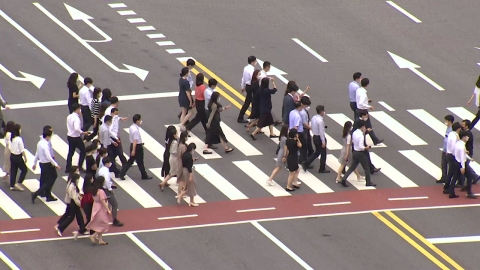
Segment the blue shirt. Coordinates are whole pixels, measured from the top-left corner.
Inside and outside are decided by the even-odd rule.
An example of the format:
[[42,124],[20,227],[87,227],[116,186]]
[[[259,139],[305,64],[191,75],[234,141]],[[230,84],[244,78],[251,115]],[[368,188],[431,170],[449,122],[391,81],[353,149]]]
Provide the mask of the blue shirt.
[[349,85],[349,98],[350,102],[356,102],[356,90],[361,87],[360,86],[356,81],[352,81]]
[[443,152],[445,152],[446,154],[447,150],[447,142],[448,134],[452,131],[452,127],[447,127],[446,132],[444,139],[443,146]]
[[303,132],[303,129],[302,118],[299,111],[296,108],[289,113],[289,129],[291,129],[297,127],[298,132]]

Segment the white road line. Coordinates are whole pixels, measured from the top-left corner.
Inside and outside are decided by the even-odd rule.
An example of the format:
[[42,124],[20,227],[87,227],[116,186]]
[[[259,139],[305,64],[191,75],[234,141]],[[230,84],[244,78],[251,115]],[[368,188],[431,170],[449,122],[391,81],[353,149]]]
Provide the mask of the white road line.
[[451,237],[431,238],[427,238],[426,240],[431,243],[434,244],[442,244],[461,243],[480,242],[480,236],[464,236],[462,237]]
[[[213,153],[209,154],[203,154],[203,153],[205,146],[204,140],[201,139],[196,136],[191,132],[189,132],[190,137],[187,138],[187,145],[190,143],[195,143],[196,147],[196,153],[198,154],[205,159],[209,160],[210,159],[218,159],[222,158],[219,154],[212,149],[208,150]],[[171,124],[176,127],[177,131],[180,131],[180,127],[179,124]],[[171,126],[169,125],[165,125],[165,127]]]
[[[461,119],[457,121],[460,122],[465,119],[472,120],[475,118],[475,114],[471,113],[470,111],[463,107],[450,107],[446,109],[450,110],[449,111],[461,118]],[[477,125],[474,127],[478,130],[480,130],[480,125]]]
[[[34,173],[35,174],[40,174],[40,169],[38,165],[36,169],[37,170],[32,170],[34,159],[34,154],[33,154],[27,149],[25,149],[25,153],[27,158],[27,162],[26,164],[28,169]],[[4,139],[0,139],[0,143],[3,147],[7,146],[5,145],[5,141]],[[36,144],[35,145],[36,147]]]
[[131,19],[126,19],[131,23],[145,23],[146,21],[142,18],[129,18]]
[[27,219],[31,217],[15,202],[2,190],[0,190],[0,208],[11,218],[15,220],[18,219]]
[[156,34],[147,34],[148,37],[152,39],[159,38],[165,38],[165,35],[161,34],[162,33],[158,33]]
[[[349,121],[353,123],[352,124],[355,122],[351,120],[351,119],[344,114],[342,113],[337,113],[333,114],[328,114],[326,115],[332,119],[332,120],[336,122],[342,127],[344,126],[345,122]],[[367,145],[369,145],[373,148],[383,148],[388,146],[383,143],[376,145],[374,145],[374,144],[370,136],[370,135],[367,134],[366,137],[367,141]],[[327,144],[329,143],[328,139],[327,138],[328,143]],[[341,146],[340,149],[342,148]]]
[[[163,153],[165,152],[165,148],[146,132],[141,128],[140,129],[140,133],[142,140],[144,144],[144,148],[145,148],[161,161],[163,162]],[[124,128],[125,132],[129,133],[129,128]]]
[[250,212],[265,211],[274,210],[277,208],[273,207],[269,207],[267,208],[262,208],[250,209],[238,210],[235,212],[240,213]]
[[126,8],[127,6],[123,3],[110,3],[112,4],[107,4],[112,8]]
[[119,186],[144,208],[150,208],[161,207],[162,205],[158,202],[151,196],[147,192],[128,176],[125,176],[125,180],[120,180],[114,177],[114,173],[111,173],[112,180]]
[[255,227],[274,243],[281,249],[286,253],[293,259],[301,266],[305,269],[311,270],[315,269],[311,267],[297,255],[278,239],[257,222],[255,221],[254,221],[250,223]]
[[436,132],[442,136],[444,136],[445,135],[447,126],[442,122],[423,109],[417,109],[413,110],[406,110],[410,113],[425,124],[431,128]]
[[401,150],[399,152],[413,163],[419,167],[434,178],[436,179],[440,179],[441,177],[441,169],[436,165],[415,150]]
[[[358,190],[368,190],[375,189],[375,187],[371,186],[366,186],[366,182],[365,180],[359,181],[357,180],[356,175],[352,172],[347,179],[348,182]],[[338,170],[340,166],[340,163],[338,162],[338,158],[331,154],[328,154],[327,157],[326,162],[327,166],[331,168],[335,174]],[[347,171],[348,169],[348,165],[345,169]]]
[[0,231],[0,234],[7,234],[22,233],[31,232],[40,231],[40,229],[38,228],[34,229],[30,229],[16,230],[4,231]]
[[138,15],[132,10],[124,10],[122,11],[117,11],[120,15],[125,16],[134,15]]
[[194,170],[214,186],[221,192],[231,200],[235,200],[248,199],[248,197],[239,190],[207,164],[196,164]]
[[256,182],[263,188],[272,195],[276,197],[283,196],[291,196],[291,194],[285,190],[281,185],[275,184],[275,186],[267,186],[266,181],[269,177],[264,173],[250,161],[246,160],[247,161],[237,161],[231,162],[236,166],[253,180]]
[[397,5],[397,4],[392,1],[386,1],[387,3],[409,18],[415,22],[417,23],[421,23],[422,21],[417,18],[401,7]]
[[372,162],[376,167],[381,168],[381,172],[402,188],[413,187],[418,187],[418,185],[404,175],[384,160],[375,153],[374,152],[370,152],[370,157]]
[[198,217],[198,215],[196,214],[191,214],[189,215],[175,216],[161,217],[157,219],[160,220],[165,220],[178,219],[187,218]]
[[157,45],[162,46],[171,46],[176,44],[172,41],[159,41],[161,42],[156,42]]
[[141,31],[152,31],[156,30],[155,27],[151,26],[140,26],[136,28],[139,29]]
[[[58,216],[62,216],[65,212],[66,208],[66,204],[62,201],[63,195],[62,198],[61,198],[52,193],[52,195],[58,199],[57,201],[53,201],[49,202],[46,201],[46,198],[42,197],[37,197],[36,201],[40,200],[41,201]],[[39,188],[39,181],[36,179],[28,179],[24,180],[23,185],[31,192],[36,192]],[[27,194],[27,197],[30,198],[30,194]]]
[[0,259],[12,270],[22,270],[11,260],[1,251],[0,252]]
[[389,201],[397,201],[410,200],[414,200],[427,199],[430,197],[426,196],[421,196],[419,197],[404,197],[392,198],[388,198]]
[[126,233],[126,235],[141,249],[151,258],[161,267],[166,270],[171,270],[173,269],[169,266],[158,256],[149,248],[134,235],[130,232]]
[[396,120],[394,118],[382,111],[376,111],[374,112],[369,112],[370,117],[371,116],[381,123],[386,127],[403,139],[408,143],[413,146],[422,145],[428,145],[428,143],[423,140],[416,135]]
[[[152,168],[154,169],[149,169],[153,175],[160,179],[164,179],[161,176],[161,172],[162,168]],[[177,196],[178,194],[178,186],[176,183],[176,182],[171,181],[170,186],[168,186]],[[199,195],[196,195],[194,198],[195,203],[206,203],[206,201],[202,199]],[[190,201],[189,197],[184,198],[184,199],[187,203]],[[176,179],[176,177],[173,178]]]
[[303,48],[314,56],[321,61],[325,63],[329,61],[327,60],[312,49],[304,43],[297,38],[293,38],[291,39]]
[[[179,58],[175,58],[182,63],[187,63],[185,62],[189,59],[197,60],[195,58],[191,57],[177,57]],[[177,93],[178,95],[178,92]]]
[[230,143],[234,146],[236,150],[238,150],[247,156],[251,156],[264,155],[251,144],[236,132],[223,122],[221,122],[221,127],[223,131]]
[[[337,142],[337,141],[327,134],[325,134],[327,141],[327,149],[330,150],[338,150],[342,149],[342,145]],[[268,127],[264,127],[262,130],[262,133],[263,131],[265,136],[266,136],[276,144],[278,145],[279,141],[279,138],[270,138],[269,135],[270,135]],[[273,133],[278,136],[280,133],[280,131],[275,127],[273,127]],[[311,131],[311,133],[313,137],[313,133]]]
[[378,103],[388,110],[391,111],[395,111],[395,109],[393,108],[385,102],[383,101],[378,101]]
[[312,205],[316,207],[321,206],[325,206],[340,205],[351,204],[351,202],[349,201],[346,201],[342,202],[338,202],[326,203],[314,204]]
[[[66,162],[68,155],[68,151],[69,147],[67,143],[60,137],[56,134],[54,134],[51,138],[51,140],[52,146],[55,152],[57,152]],[[77,166],[79,161],[79,153],[75,152],[72,158],[72,164],[73,166]],[[82,165],[83,168],[86,168],[86,162],[84,161]],[[58,164],[63,168],[61,169],[66,169],[61,165],[63,164]]]
[[438,90],[440,91],[444,91],[445,89],[421,72],[416,68],[409,68],[409,70],[410,70],[417,75],[426,81]]
[[166,51],[170,54],[181,54],[186,52],[182,49],[178,48],[176,49],[167,49]]

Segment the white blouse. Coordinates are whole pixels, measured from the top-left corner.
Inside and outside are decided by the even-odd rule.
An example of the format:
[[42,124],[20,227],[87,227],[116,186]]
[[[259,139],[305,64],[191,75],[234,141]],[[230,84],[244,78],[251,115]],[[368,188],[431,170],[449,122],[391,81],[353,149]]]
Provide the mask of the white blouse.
[[10,152],[15,155],[19,155],[23,153],[25,151],[23,139],[21,137],[17,136],[11,142],[9,146]]

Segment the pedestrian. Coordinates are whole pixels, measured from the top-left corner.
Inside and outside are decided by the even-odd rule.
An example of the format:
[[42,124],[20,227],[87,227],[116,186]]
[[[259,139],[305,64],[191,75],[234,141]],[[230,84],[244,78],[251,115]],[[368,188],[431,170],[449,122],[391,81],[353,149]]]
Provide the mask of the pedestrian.
[[[88,77],[84,79],[84,84],[82,88],[80,89],[79,94],[79,103],[81,110],[81,114],[83,118],[83,125],[82,129],[85,131],[89,130],[89,129],[93,123],[93,119],[91,117],[91,113],[90,108],[93,97],[93,93],[94,89],[93,84],[92,86],[93,81],[92,79]],[[76,111],[72,104],[72,108],[73,112],[72,113]]]
[[298,90],[298,87],[294,81],[289,81],[286,88],[282,104],[282,122],[288,125],[289,123],[289,115],[291,111],[295,109],[295,96]]
[[[190,58],[186,62],[186,66],[188,69],[188,74],[186,78],[189,84],[190,88],[190,90],[194,91],[194,83],[192,74],[191,70],[195,67],[195,60]],[[182,112],[180,112],[177,117],[180,119],[181,119]],[[185,125],[189,124],[189,120],[188,118],[185,122]],[[193,109],[194,108],[189,108],[187,112],[187,115],[189,111]],[[190,115],[190,117],[194,114],[193,110]],[[181,120],[180,122],[182,122]]]
[[178,189],[177,192],[177,196],[174,197],[176,198],[183,198],[179,196],[186,187],[186,179],[184,179],[183,174],[183,163],[182,158],[187,149],[187,147],[186,143],[188,139],[188,131],[184,131],[180,133],[180,134],[178,142],[178,146],[176,155],[177,161],[177,168],[176,166],[177,171],[176,176],[177,174],[177,185]]
[[[79,173],[78,167],[76,166],[72,166],[69,173],[67,177],[67,184],[66,195],[64,200],[66,207],[64,214],[59,218],[55,226],[54,225],[54,230],[60,235],[58,236],[62,236],[58,229],[59,225],[65,221],[69,216],[71,211],[70,198],[68,192],[68,185],[74,175]],[[78,224],[78,219],[77,222]]]
[[177,203],[180,204],[181,200],[185,195],[189,197],[189,207],[197,207],[200,205],[194,202],[194,198],[197,194],[196,189],[196,184],[194,175],[193,170],[193,162],[199,159],[196,156],[194,159],[193,155],[195,152],[196,147],[195,143],[190,143],[187,147],[186,151],[182,156],[182,161],[183,171],[182,176],[186,183],[185,187],[182,191],[177,198]]
[[[112,210],[113,223],[112,225],[116,227],[121,227],[124,225],[117,219],[118,203],[116,199],[114,189],[116,189],[116,187],[112,182],[109,170],[112,164],[112,160],[110,157],[106,157],[104,158],[103,158],[101,162],[102,162],[104,166],[99,169],[97,173],[97,177],[103,177],[105,181],[104,182],[103,188],[108,199],[109,204],[112,206],[111,212]],[[98,230],[93,229],[96,231]]]
[[193,108],[194,103],[192,95],[192,92],[189,81],[188,82],[187,77],[190,71],[187,67],[183,67],[180,74],[179,85],[179,94],[178,99],[179,105],[181,109],[180,126],[181,130],[185,130],[185,126],[186,122],[193,114],[191,108]]
[[[274,122],[273,117],[271,111],[273,107],[271,99],[271,96],[277,92],[277,89],[273,78],[263,78],[261,82],[260,90],[260,106],[259,104],[260,113],[259,118],[256,129],[250,136],[254,140],[256,140],[255,135],[261,131],[261,129],[268,126],[270,132],[269,138],[278,138],[278,136],[273,133],[273,128]],[[270,89],[269,86],[270,81],[272,81],[273,89]]]
[[285,167],[284,161],[282,161],[283,156],[288,134],[288,125],[283,125],[280,131],[279,139],[279,143],[277,147],[276,154],[277,156],[276,161],[276,165],[271,174],[269,178],[267,179],[266,184],[270,186],[274,186],[276,184],[273,180],[274,178],[283,167]]
[[76,240],[79,234],[83,234],[86,232],[85,225],[83,217],[80,206],[81,206],[81,199],[82,195],[80,194],[80,190],[78,186],[78,182],[80,175],[76,173],[72,175],[69,179],[67,183],[67,193],[65,199],[65,203],[69,202],[70,208],[70,212],[67,218],[60,223],[57,228],[57,235],[61,236],[66,228],[70,225],[73,220],[76,219],[79,226],[79,230],[73,232],[74,240]]
[[4,119],[3,113],[1,108],[6,109],[6,110],[10,109],[10,107],[6,105],[8,104],[0,94],[0,121],[2,129],[1,130],[0,134],[5,134],[6,125]]
[[[447,155],[448,168],[447,177],[445,178],[445,182],[443,190],[443,194],[448,194],[452,195],[451,191],[449,191],[450,185],[455,186],[457,181],[459,178],[458,168],[458,164],[455,157],[455,147],[456,143],[460,140],[459,134],[462,128],[460,122],[456,122],[452,124],[452,131],[448,134],[447,141],[447,147],[446,157]],[[453,193],[454,195],[454,190]]]
[[204,93],[206,89],[206,87],[204,84],[204,77],[203,73],[198,73],[196,77],[195,88],[195,106],[197,113],[194,118],[190,121],[188,125],[186,125],[186,130],[190,131],[191,130],[199,123],[201,122],[204,128],[205,132],[207,131],[206,125],[207,121],[207,116],[205,108],[205,100]]
[[4,162],[3,171],[7,174],[5,175],[9,177],[11,168],[10,155],[11,155],[10,150],[11,138],[12,134],[15,124],[13,121],[8,121],[5,128],[4,138],[5,142],[4,157]]
[[[352,149],[352,134],[351,136],[352,126],[353,126],[351,121],[346,121],[344,125],[342,134],[343,142],[343,146],[340,153],[338,160],[340,164],[340,166],[337,172],[336,181],[336,183],[340,183],[341,179],[341,175],[347,165],[351,166],[352,160],[352,153],[351,155]],[[355,169],[354,172],[356,174],[358,182],[359,181],[363,181],[365,178],[359,174],[358,169]]]
[[245,123],[249,122],[244,119],[244,116],[252,101],[253,95],[251,84],[252,84],[253,73],[255,69],[255,65],[257,64],[257,61],[255,56],[249,56],[247,60],[248,62],[247,66],[244,67],[242,79],[241,84],[241,92],[246,94],[244,103],[239,113],[237,120],[238,123]]
[[285,143],[285,146],[283,150],[283,154],[282,161],[287,163],[287,168],[289,172],[287,182],[286,191],[291,192],[295,191],[294,187],[295,188],[300,188],[298,181],[299,168],[298,163],[299,165],[298,158],[298,151],[302,146],[297,129],[290,129],[288,136],[288,138]]
[[355,72],[353,75],[353,80],[349,85],[348,90],[349,95],[350,107],[354,113],[354,118],[352,119],[356,119],[359,117],[357,113],[356,93],[356,91],[359,87],[360,89],[360,85],[362,78],[362,74],[359,72]]
[[260,117],[260,80],[259,82],[260,76],[260,70],[256,70],[253,72],[251,84],[252,96],[252,109],[250,114],[248,118],[250,122],[246,125],[245,125],[247,132],[250,132],[250,128],[257,125],[258,121]]
[[36,192],[32,192],[31,198],[33,204],[37,196],[41,195],[45,196],[47,202],[53,201],[57,201],[57,198],[53,197],[51,191],[55,181],[58,176],[56,170],[60,170],[61,168],[52,156],[49,142],[52,136],[52,130],[48,129],[44,129],[42,136],[44,138],[38,142],[37,147],[36,154],[33,163],[33,170],[35,170],[37,162],[40,162],[40,167],[41,173],[40,178],[43,180],[39,188]]
[[133,124],[129,127],[130,147],[130,156],[126,164],[123,165],[120,174],[119,172],[119,177],[121,180],[125,180],[125,176],[129,168],[132,166],[134,161],[137,163],[137,166],[141,173],[141,180],[148,180],[153,178],[148,175],[145,169],[144,162],[144,150],[143,143],[140,131],[140,125],[142,124],[141,115],[136,113],[133,117]]
[[[159,185],[162,192],[165,186],[169,186],[168,181],[173,177],[177,177],[177,170],[178,164],[177,160],[178,140],[177,130],[174,126],[170,126],[167,128],[166,139],[166,144],[164,156],[164,162],[162,168],[162,177],[164,177],[163,182]],[[168,172],[166,171],[168,168]]]
[[90,141],[95,137],[97,136],[99,129],[99,128],[102,123],[100,120],[101,118],[101,104],[100,99],[102,91],[102,89],[98,87],[95,87],[93,93],[93,98],[90,105],[91,118],[93,122],[93,132],[87,136],[84,140],[89,142]]
[[[263,68],[260,72],[259,79],[258,78],[259,84],[263,78],[267,77],[267,73],[270,71],[271,67],[271,62],[267,61],[266,60],[263,64]],[[279,126],[277,125],[282,125],[282,121],[278,117],[274,111],[274,109],[272,109],[272,116],[274,120],[274,125]],[[253,104],[253,100],[252,103]],[[251,106],[253,107],[253,105]]]
[[[460,179],[461,175],[464,175],[467,179],[467,186],[464,188],[462,188],[462,191],[467,191],[467,198],[473,199],[477,198],[472,192],[471,188],[472,182],[472,178],[470,166],[466,162],[469,158],[466,153],[465,144],[468,139],[468,132],[461,130],[458,135],[459,139],[455,144],[454,149],[454,155],[455,159],[454,164],[455,176],[454,178]],[[451,179],[449,187],[449,198],[458,198],[459,196],[455,194],[455,183],[453,179]]]
[[[224,107],[219,103],[220,98],[220,94],[218,92],[214,92],[211,97],[208,107],[210,112],[209,118],[207,124],[208,131],[207,132],[207,138],[206,143],[211,145],[219,142],[224,146],[225,153],[231,153],[234,149],[227,146],[228,141],[222,129],[220,124],[221,120],[220,113],[227,109],[231,108],[230,104]],[[208,154],[212,152],[210,152],[204,150],[203,153]]]
[[[368,78],[364,78],[362,79],[361,80],[361,87],[356,90],[357,115],[359,115],[359,111],[362,110],[374,110],[373,106],[369,105],[372,101],[368,98],[366,89],[369,85],[369,80]],[[383,143],[384,140],[378,139],[373,130],[373,128],[369,117],[366,122],[366,128],[371,130],[368,132],[375,146],[376,145]]]
[[[296,129],[297,131],[298,138],[303,146],[306,146],[306,141],[303,122],[302,123],[302,118],[300,113],[303,109],[304,108],[301,102],[295,102],[295,109],[290,112],[289,115],[289,129]],[[307,156],[307,151],[303,150],[304,149],[299,149],[299,160],[300,164],[302,163],[306,160]]]
[[[49,147],[51,157],[55,160],[55,156],[53,148],[51,141],[51,137],[48,141],[47,139],[48,145],[48,149]],[[46,124],[43,129],[42,135],[40,135],[40,140],[43,140],[43,132],[50,130],[52,133],[52,138],[53,136],[53,129],[51,126],[47,125]],[[40,184],[39,186],[40,188],[43,184],[43,179],[41,175],[40,174],[39,183]],[[41,197],[46,197],[44,193],[42,193],[40,194],[37,195]],[[54,170],[55,174],[55,179],[58,177],[57,172],[58,171]]]
[[105,148],[99,148],[97,151],[97,158],[96,156],[95,160],[97,167],[97,172],[98,174],[98,170],[102,168],[104,166],[102,162],[102,159],[107,157],[108,155],[108,150]]
[[111,104],[112,93],[110,89],[108,88],[106,88],[102,90],[101,101],[101,105],[103,113],[107,107],[108,108]]
[[[86,226],[90,223],[92,214],[93,205],[94,201],[92,193],[94,179],[93,174],[87,173],[84,178],[83,187],[82,186],[83,195],[81,199],[81,208],[82,208],[86,218],[85,223]],[[91,235],[95,232],[92,230],[90,230],[89,234]]]
[[[125,117],[120,117],[119,115],[118,102],[118,98],[114,97],[112,97],[111,101],[112,103],[106,112],[108,115],[112,116],[112,123],[110,127],[110,131],[112,140],[118,144],[115,146],[115,150],[122,164],[128,163],[127,162],[127,160],[124,154],[123,149],[122,142],[120,138],[119,128],[120,120],[122,121],[126,121],[128,119]],[[105,122],[104,119],[101,121]]]
[[[27,162],[27,157],[25,151],[24,143],[22,137],[20,137],[21,133],[21,127],[19,124],[15,124],[13,130],[11,137],[11,141],[9,147],[11,155],[10,156],[11,167],[10,172],[10,191],[22,191],[24,190],[21,185],[25,179],[27,174],[27,168],[26,164]],[[17,178],[17,173],[20,168],[21,172],[19,176],[17,182],[16,176]]]
[[97,151],[97,149],[95,145],[92,144],[86,147],[86,157],[85,161],[86,165],[86,174],[90,174],[94,176],[95,176],[98,168],[96,162],[95,157],[94,159],[93,153]]
[[475,85],[473,94],[472,95],[470,99],[467,103],[468,106],[475,97],[475,105],[478,109],[474,119],[473,120],[472,118],[470,130],[471,128],[472,130],[480,119],[480,96],[479,98],[480,92],[480,76],[479,76]]
[[68,103],[67,101],[70,115],[73,111],[72,105],[74,104],[78,104],[79,94],[79,89],[77,81],[78,81],[78,73],[72,73],[69,78],[67,82],[67,86],[69,91]]
[[[369,128],[367,122],[369,119],[369,115],[368,110],[359,110],[358,113],[360,117],[355,121],[364,121],[366,124],[366,131],[364,135],[364,144],[365,148],[367,146],[366,139],[366,134],[372,131],[373,130],[370,126]],[[382,169],[380,168],[376,168],[373,164],[370,157],[369,151],[370,147],[364,151],[364,152],[367,157],[368,162],[370,170],[370,174],[372,175],[380,171]],[[356,122],[354,122],[354,126],[353,133],[356,129]]]
[[[314,134],[313,138],[313,142],[315,146],[315,152],[307,158],[307,160],[301,165],[305,172],[312,162],[320,156],[320,162],[319,173],[330,173],[330,170],[326,170],[327,145],[327,141],[325,131],[325,121],[324,123],[325,107],[322,105],[318,105],[316,108],[317,115],[314,116],[311,121],[311,130]],[[350,123],[350,129],[351,127],[351,121]]]
[[117,176],[118,178],[120,170],[116,167],[115,160],[118,155],[116,147],[119,145],[116,142],[112,140],[112,135],[110,129],[110,128],[112,124],[112,116],[108,115],[104,117],[105,123],[102,124],[100,128],[99,138],[103,148],[106,148],[108,152],[108,156],[110,157],[113,162],[112,161],[112,165],[110,168],[110,172],[113,172],[115,175],[116,178]]
[[447,115],[444,117],[445,125],[447,126],[443,143],[441,158],[441,168],[442,174],[440,179],[436,180],[436,183],[444,183],[447,176],[448,171],[447,150],[447,142],[448,136],[452,130],[452,125],[454,121],[454,116],[452,115]]
[[107,232],[109,228],[109,222],[112,211],[108,204],[108,200],[107,196],[105,192],[102,188],[104,185],[105,179],[101,175],[94,180],[94,184],[92,189],[92,193],[94,201],[92,209],[91,219],[87,226],[87,229],[95,231],[90,237],[91,242],[94,244],[107,245],[108,243],[104,241],[102,237],[103,233]]
[[79,149],[80,153],[78,162],[78,166],[80,169],[80,171],[84,171],[82,165],[85,159],[86,152],[85,151],[85,146],[81,137],[81,135],[89,135],[89,131],[83,131],[81,126],[80,111],[80,106],[73,104],[72,106],[73,112],[67,118],[67,139],[69,147],[67,158],[66,168],[65,172],[68,173],[70,168],[72,165],[72,159],[76,149]]
[[477,184],[477,183],[480,179],[480,177],[470,166],[471,159],[473,159],[474,151],[474,138],[473,133],[470,129],[471,124],[470,120],[466,119],[462,121],[461,125],[463,130],[467,132],[468,139],[466,143],[465,142],[466,155],[471,158],[466,160],[467,164],[466,166],[469,166],[471,170],[470,171],[472,176],[473,182],[473,184]]
[[[210,114],[210,112],[208,108],[212,94],[216,91],[216,87],[218,83],[216,79],[212,78],[208,80],[208,86],[205,91],[204,93],[205,105],[205,110],[207,118],[207,122]],[[211,144],[205,143],[203,154],[207,154],[211,153],[210,149],[217,149],[217,147],[213,144]],[[208,127],[207,129],[207,135],[208,133]],[[218,142],[215,143],[219,143],[219,140]]]

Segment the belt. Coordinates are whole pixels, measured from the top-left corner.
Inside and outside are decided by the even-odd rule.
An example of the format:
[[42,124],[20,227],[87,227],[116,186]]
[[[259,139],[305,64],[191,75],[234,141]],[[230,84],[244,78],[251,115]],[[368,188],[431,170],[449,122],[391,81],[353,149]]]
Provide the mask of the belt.
[[[137,143],[137,145],[142,145],[143,147],[144,143]],[[132,143],[131,143],[132,145],[134,144]]]
[[82,107],[89,107],[89,105],[83,105],[81,104]]

